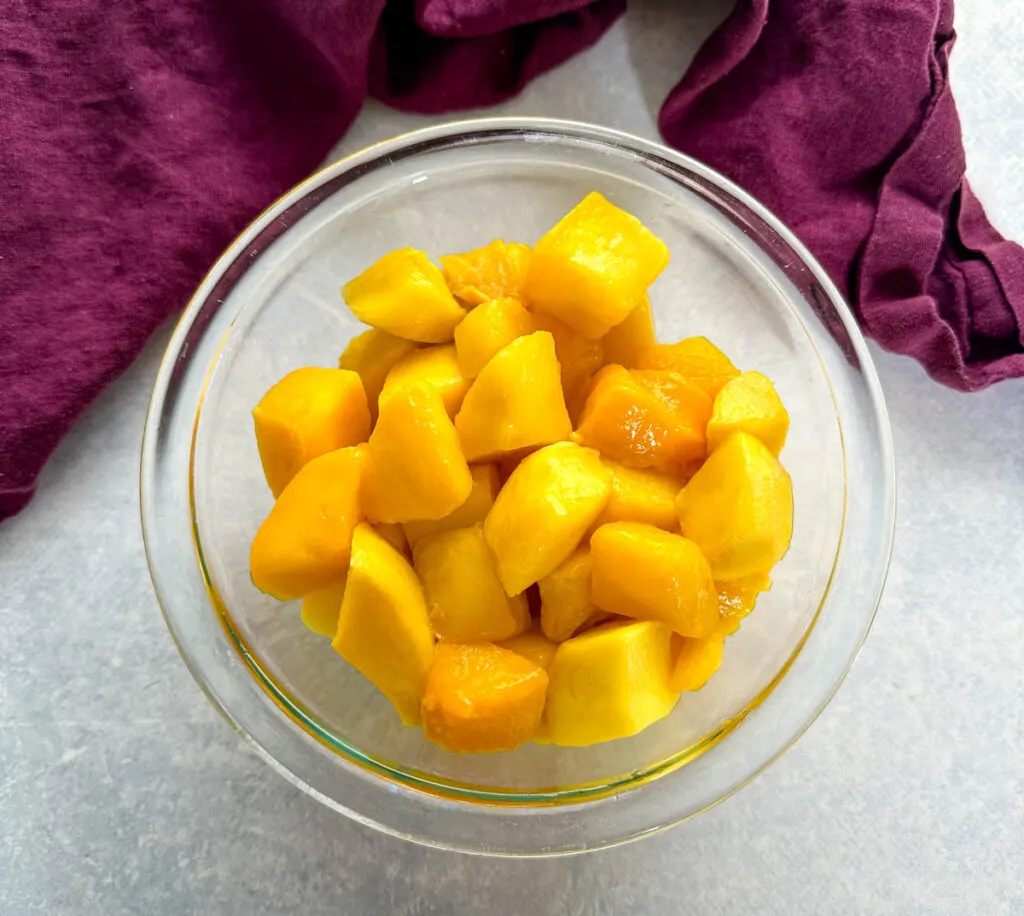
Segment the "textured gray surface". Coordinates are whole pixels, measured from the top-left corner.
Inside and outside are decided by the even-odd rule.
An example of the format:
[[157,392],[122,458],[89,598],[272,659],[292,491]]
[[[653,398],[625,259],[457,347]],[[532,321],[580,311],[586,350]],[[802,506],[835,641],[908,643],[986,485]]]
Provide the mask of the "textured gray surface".
[[[899,522],[892,575],[874,629],[847,682],[825,714],[781,761],[735,799],[666,834],[623,848],[574,859],[531,862],[481,860],[423,849],[354,826],[289,786],[243,748],[192,683],[164,628],[149,585],[137,521],[137,460],[144,410],[166,331],[78,424],[47,469],[36,501],[0,532],[0,913],[522,913],[993,914],[1024,913],[1024,691],[1021,540],[1024,490],[1024,382],[965,397],[938,387],[907,360],[876,354],[892,417],[899,470]],[[503,112],[577,117],[653,136],[655,106],[727,3],[709,0],[677,6],[667,1],[634,9],[596,49],[535,85]],[[1019,151],[1024,148],[1023,49],[1012,41],[1024,19],[1020,4],[962,0],[954,71],[975,183],[1001,229],[1024,237],[1024,200]],[[340,149],[348,150],[423,122],[369,105]]]

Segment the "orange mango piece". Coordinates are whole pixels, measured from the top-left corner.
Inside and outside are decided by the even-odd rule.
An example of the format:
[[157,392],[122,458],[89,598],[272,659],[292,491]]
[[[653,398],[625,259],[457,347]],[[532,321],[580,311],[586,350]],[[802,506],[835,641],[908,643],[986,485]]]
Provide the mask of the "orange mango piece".
[[308,461],[325,453],[366,441],[370,427],[370,416],[362,382],[356,373],[340,369],[308,367],[292,371],[270,389],[253,410],[256,440],[266,479],[274,496],[278,496],[295,475]]
[[759,594],[771,588],[771,579],[767,576],[761,575],[729,582],[716,582],[719,611],[719,624],[717,633],[723,637],[734,634],[739,628],[742,619],[750,614],[754,608]]
[[668,531],[677,531],[679,526],[674,500],[683,485],[677,478],[654,470],[630,468],[609,459],[601,459],[611,474],[611,495],[595,526],[620,521],[630,521],[643,522]]
[[387,398],[380,405],[380,415],[368,443],[369,464],[362,492],[363,505],[367,517],[376,522],[390,523],[442,518],[464,502],[472,489],[472,478],[459,444],[457,435],[439,393],[431,387],[412,386],[404,390],[403,396]]
[[422,719],[425,738],[441,747],[459,753],[497,752],[515,749],[533,737],[541,721],[549,677],[542,668],[515,652],[490,644],[464,645],[441,643],[437,647],[422,703]]
[[590,544],[592,558],[591,597],[596,606],[606,611],[633,618],[659,621],[681,636],[705,638],[714,633],[719,620],[717,594],[708,563],[696,544],[680,535],[669,533],[642,523],[619,522],[601,526],[593,534]]
[[590,548],[585,546],[578,549],[552,572],[538,582],[541,599],[541,625],[544,635],[555,642],[561,642],[569,638],[592,618],[598,610],[593,604],[590,594],[592,562]]
[[407,522],[403,527],[407,541],[413,546],[426,536],[452,530],[470,527],[484,520],[493,504],[499,488],[498,469],[492,464],[470,465],[470,471],[472,484],[470,493],[466,500],[449,514],[437,520],[417,521]]
[[520,449],[544,445],[566,439],[571,432],[571,424],[562,395],[560,372],[551,335],[546,332],[537,332],[516,339],[494,355],[478,374],[466,395],[455,423],[466,459],[471,462],[493,459]]
[[317,634],[333,639],[335,635],[345,588],[345,576],[337,582],[309,594],[302,599],[301,610],[301,619],[304,625]]
[[700,690],[704,686],[721,665],[725,638],[719,636],[703,639],[697,639],[673,636],[672,645],[674,660],[670,682],[672,689],[679,692]]
[[517,653],[528,659],[541,668],[547,671],[553,659],[558,644],[545,636],[538,626],[535,624],[522,633],[500,643],[501,647]]
[[339,359],[339,368],[356,372],[362,381],[372,422],[376,422],[378,400],[388,374],[394,365],[418,347],[416,343],[371,327],[351,340]]
[[530,246],[519,243],[507,243],[498,239],[481,248],[463,253],[444,256],[440,258],[444,278],[451,292],[463,302],[472,307],[494,299],[506,298],[521,299],[531,254]]
[[766,575],[787,550],[792,536],[793,506],[792,484],[789,475],[768,448],[758,439],[744,432],[736,432],[719,445],[680,493],[676,501],[682,532],[699,546],[709,563],[716,580],[734,580],[757,575]]
[[449,416],[455,417],[471,382],[461,374],[453,344],[420,348],[406,355],[394,365],[388,374],[380,394],[380,401],[401,393],[410,385],[424,385],[435,389],[440,395]]
[[533,319],[517,299],[501,298],[486,302],[473,309],[455,329],[455,344],[459,369],[466,378],[474,378],[494,355],[514,340],[536,330]]
[[707,427],[708,447],[711,452],[735,432],[746,432],[760,439],[776,457],[785,444],[790,422],[789,416],[771,380],[759,372],[752,371],[741,374],[724,385],[715,397],[712,414]]
[[531,310],[553,315],[586,337],[598,339],[624,320],[669,261],[669,253],[664,243],[643,226],[638,219],[610,203],[600,194],[592,192],[536,243],[530,263],[525,289],[526,300]]
[[605,363],[619,365],[630,369],[638,367],[641,355],[648,349],[656,344],[655,331],[651,306],[649,298],[645,293],[638,304],[632,310],[623,321],[609,330],[602,339]]
[[434,655],[435,641],[421,587],[408,561],[366,523],[355,528],[352,540],[351,562],[332,647],[376,686],[394,704],[405,725],[418,725],[421,704]]
[[637,368],[677,372],[701,388],[713,399],[728,381],[738,376],[739,372],[726,355],[705,337],[690,337],[673,344],[657,344],[645,350],[638,359]]
[[314,458],[299,471],[280,495],[254,537],[250,552],[250,571],[253,584],[262,591],[282,600],[292,600],[328,586],[344,575],[349,563],[353,530],[362,518],[359,495],[367,461],[364,446],[342,449]]
[[365,323],[405,339],[427,343],[444,343],[452,340],[455,327],[465,316],[465,312],[452,296],[439,269],[432,263],[424,252],[409,248],[403,248],[388,253],[342,288],[342,296],[354,315]]

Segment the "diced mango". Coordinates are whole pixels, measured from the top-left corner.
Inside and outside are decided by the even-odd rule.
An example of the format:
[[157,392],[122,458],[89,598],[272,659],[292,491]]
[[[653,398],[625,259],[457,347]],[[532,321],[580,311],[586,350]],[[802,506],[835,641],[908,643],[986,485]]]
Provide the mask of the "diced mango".
[[656,340],[650,298],[645,294],[623,321],[609,330],[602,339],[604,355],[604,361],[608,364],[616,364],[630,369],[638,367],[641,354],[656,344]]
[[624,320],[669,261],[667,247],[634,217],[610,203],[600,194],[593,191],[537,242],[530,262],[525,289],[526,300],[532,310],[552,314],[588,338],[599,338]]
[[378,523],[373,525],[376,532],[401,554],[408,556],[410,552],[409,544],[402,525],[395,523]]
[[380,406],[380,415],[368,443],[369,462],[362,492],[363,504],[367,517],[374,521],[388,523],[443,518],[466,500],[472,488],[470,471],[461,451],[457,435],[439,394],[435,389],[415,386],[406,389],[403,396],[386,399]]
[[432,263],[424,252],[409,248],[403,248],[388,253],[342,288],[342,296],[355,316],[367,324],[408,340],[430,343],[444,343],[452,340],[455,327],[465,316],[465,312],[452,296],[439,269]]
[[492,463],[470,466],[472,485],[470,493],[466,500],[449,514],[440,519],[435,520],[407,522],[403,527],[409,544],[413,546],[422,538],[432,534],[469,527],[484,520],[493,504],[499,488],[498,470]]
[[301,610],[301,619],[304,625],[317,634],[333,639],[337,630],[337,625],[345,588],[345,577],[338,582],[310,593],[302,599]]
[[596,606],[610,612],[634,618],[659,621],[680,635],[701,638],[712,636],[719,619],[716,589],[707,560],[693,541],[642,523],[619,522],[601,526],[593,534],[590,544],[592,558],[591,597]]
[[257,444],[266,479],[276,498],[303,465],[319,455],[366,441],[370,428],[370,416],[362,383],[357,373],[340,369],[308,367],[291,371],[265,394],[253,411]]
[[522,632],[529,626],[530,617],[525,595],[507,596],[498,577],[495,558],[485,541],[481,523],[470,527],[433,534],[419,540],[414,547],[414,565],[423,587],[431,621],[436,632],[443,639],[457,643],[506,640]]
[[674,661],[670,683],[673,690],[679,692],[700,690],[704,686],[721,665],[725,638],[719,637],[697,639],[673,636],[672,646]]
[[676,505],[683,533],[701,548],[717,580],[733,580],[768,572],[787,550],[792,536],[793,512],[792,484],[789,475],[762,441],[744,432],[736,432],[725,440],[710,456],[677,497]]
[[719,612],[719,622],[717,633],[723,637],[730,636],[738,630],[742,619],[750,614],[760,593],[771,589],[771,580],[767,576],[759,575],[753,577],[727,582],[716,582]]
[[520,746],[534,736],[542,717],[549,677],[542,668],[519,654],[491,644],[465,645],[441,643],[437,648],[422,704],[422,719],[425,736],[435,744],[454,752],[473,753],[508,751]]
[[583,746],[633,735],[670,713],[676,704],[677,694],[671,687],[671,632],[662,624],[647,621],[604,624],[560,644],[551,665],[545,717],[553,744],[568,746]]
[[674,475],[688,475],[703,458],[706,452],[705,430],[712,403],[699,388],[687,384],[681,376],[668,373],[646,373],[639,375],[616,365],[605,366],[596,376],[576,432],[576,437],[583,444],[597,449],[606,457],[633,468],[650,468]]
[[467,379],[474,378],[494,355],[514,340],[531,333],[536,329],[532,317],[517,299],[503,298],[486,302],[473,309],[456,328],[454,334],[459,369]]
[[630,521],[643,522],[668,531],[677,532],[679,525],[675,508],[675,498],[683,485],[677,478],[654,470],[630,468],[609,459],[601,459],[611,474],[611,496],[595,526],[618,521]]
[[750,434],[761,440],[776,457],[784,446],[789,427],[789,416],[771,380],[759,372],[751,371],[742,374],[726,383],[715,397],[712,414],[707,427],[708,447],[711,452],[734,432],[742,431]]
[[597,453],[571,442],[560,442],[540,449],[522,461],[500,491],[484,524],[485,538],[497,557],[499,575],[507,594],[516,595],[555,570],[575,550],[584,534],[602,510],[610,492],[610,474],[602,465]]
[[536,328],[550,332],[555,342],[555,353],[560,366],[563,394],[570,417],[574,423],[579,417],[588,395],[593,376],[604,362],[604,351],[602,341],[587,338],[553,316],[543,313],[534,313],[533,320]]
[[342,577],[348,567],[353,529],[362,519],[359,496],[366,465],[365,447],[353,447],[330,452],[313,459],[298,472],[281,494],[254,537],[250,552],[250,571],[253,584],[262,591],[282,600],[296,599],[326,586]]
[[403,391],[410,385],[423,385],[434,388],[440,395],[449,416],[455,417],[471,382],[460,373],[454,345],[449,344],[422,348],[408,354],[396,363],[388,374],[380,394],[380,402]]
[[395,706],[405,725],[419,724],[420,707],[434,655],[435,641],[421,587],[409,562],[367,524],[360,524],[353,533],[351,562],[333,644],[334,649],[380,689]]
[[560,372],[551,335],[546,332],[537,332],[514,340],[500,351],[482,368],[466,395],[455,423],[466,459],[471,462],[492,459],[523,448],[540,446],[566,439],[571,432],[571,424],[562,395]]
[[339,359],[339,368],[355,371],[362,380],[372,421],[376,423],[378,400],[388,374],[395,364],[418,347],[416,343],[393,335],[372,327],[351,340]]
[[578,549],[554,570],[538,582],[541,599],[541,626],[545,635],[554,642],[561,642],[569,638],[589,620],[597,610],[593,604],[590,593],[592,561],[589,547],[584,546]]
[[550,666],[557,648],[557,643],[546,637],[538,626],[535,624],[519,635],[500,642],[502,647],[521,655],[546,671]]
[[638,368],[645,369],[674,371],[700,387],[713,399],[726,383],[740,374],[726,355],[705,337],[690,337],[673,344],[657,344],[644,351],[639,357]]
[[452,293],[469,306],[476,306],[490,300],[506,297],[521,299],[531,254],[530,246],[519,243],[506,243],[498,238],[482,248],[459,254],[440,257],[444,279]]

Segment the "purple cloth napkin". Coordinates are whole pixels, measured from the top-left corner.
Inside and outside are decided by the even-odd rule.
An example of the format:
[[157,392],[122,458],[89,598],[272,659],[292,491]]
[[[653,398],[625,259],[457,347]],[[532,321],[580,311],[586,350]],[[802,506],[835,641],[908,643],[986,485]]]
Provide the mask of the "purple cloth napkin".
[[[265,204],[314,169],[351,122],[368,93],[406,111],[437,112],[486,105],[515,94],[531,79],[597,40],[621,13],[626,0],[157,0],[104,5],[84,0],[49,5],[11,0],[0,23],[0,512],[0,520],[24,507],[55,444],[100,390],[130,363],[154,329],[182,305],[221,249]],[[801,235],[856,304],[866,330],[885,346],[918,357],[937,379],[968,390],[1023,372],[1024,253],[993,231],[963,180],[963,152],[945,67],[952,38],[951,5],[937,0],[743,0],[707,44],[661,111],[665,139],[727,173],[760,197]]]

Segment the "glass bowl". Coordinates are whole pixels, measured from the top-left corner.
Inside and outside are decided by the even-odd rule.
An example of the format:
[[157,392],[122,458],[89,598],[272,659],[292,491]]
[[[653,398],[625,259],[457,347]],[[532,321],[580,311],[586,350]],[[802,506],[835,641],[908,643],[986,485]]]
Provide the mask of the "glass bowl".
[[[145,429],[141,479],[143,527],[152,578],[169,627],[190,670],[215,706],[276,770],[322,802],[366,824],[423,843],[481,853],[543,856],[613,845],[674,824],[724,799],[758,774],[805,730],[835,691],[868,631],[887,571],[894,518],[894,473],[889,429],[878,380],[855,322],[831,281],[790,231],[741,189],[703,165],[660,145],[595,126],[539,119],[484,119],[429,128],[376,145],[329,166],[274,202],[228,249],[201,284],[171,339],[157,377]],[[248,575],[248,544],[271,505],[256,449],[250,412],[264,391],[288,371],[303,365],[334,366],[348,340],[363,329],[342,303],[338,287],[387,251],[406,245],[437,255],[477,247],[497,237],[531,243],[592,189],[634,214],[669,245],[672,262],[650,290],[659,340],[706,334],[742,368],[760,370],[774,379],[793,421],[782,459],[794,479],[795,531],[790,552],[773,572],[774,586],[727,644],[722,668],[701,692],[684,694],[673,714],[634,737],[588,748],[529,745],[510,753],[463,756],[444,752],[401,723],[386,698],[300,622],[298,602],[284,605],[256,591]]]

